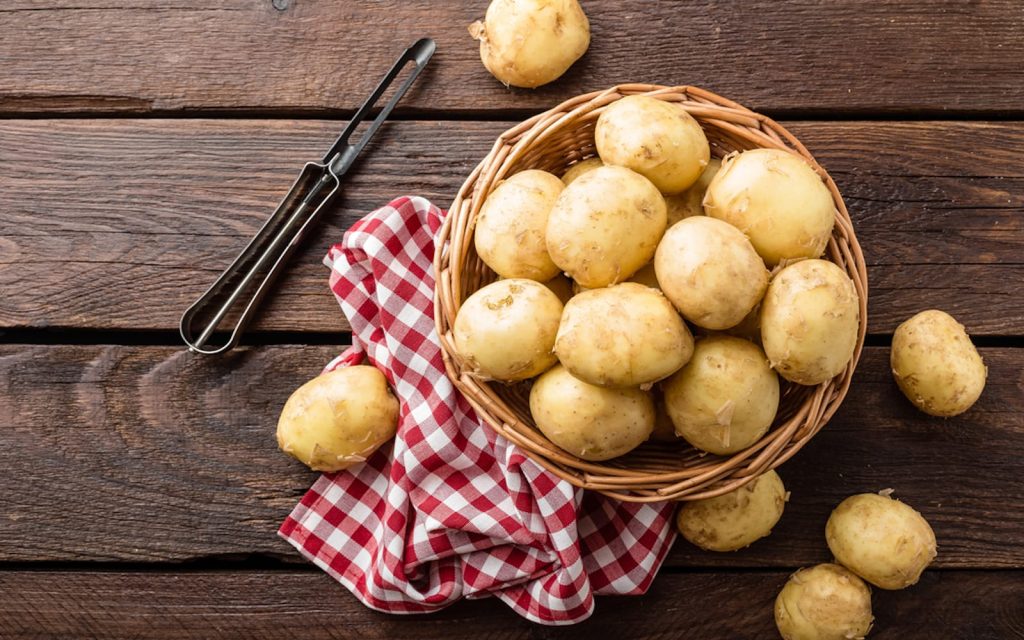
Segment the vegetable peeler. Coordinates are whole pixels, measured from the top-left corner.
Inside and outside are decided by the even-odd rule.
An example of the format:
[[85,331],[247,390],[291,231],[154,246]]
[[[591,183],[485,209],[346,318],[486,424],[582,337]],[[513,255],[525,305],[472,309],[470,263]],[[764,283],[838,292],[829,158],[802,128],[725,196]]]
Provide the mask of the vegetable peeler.
[[[354,163],[357,157],[419,75],[435,51],[436,45],[432,39],[422,38],[405,50],[375,89],[354,115],[344,130],[320,161],[307,163],[290,189],[271,216],[237,257],[205,293],[186,309],[180,320],[180,335],[191,352],[211,355],[224,353],[235,346],[258,305],[306,232],[339,191],[341,180]],[[398,87],[391,98],[354,142],[350,140],[394,81],[411,62],[413,66],[410,73]],[[242,309],[225,344],[207,346],[217,329],[239,305]]]

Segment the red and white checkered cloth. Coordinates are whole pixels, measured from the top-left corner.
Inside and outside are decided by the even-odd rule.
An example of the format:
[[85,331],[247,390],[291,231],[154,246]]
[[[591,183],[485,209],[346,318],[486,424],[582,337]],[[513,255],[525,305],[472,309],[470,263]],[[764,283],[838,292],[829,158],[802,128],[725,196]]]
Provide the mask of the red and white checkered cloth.
[[581,622],[594,611],[594,594],[640,594],[646,592],[674,539],[671,504],[640,505],[623,503],[577,489],[539,466],[481,422],[445,374],[433,317],[433,239],[445,214],[423,198],[402,197],[358,221],[324,259],[331,268],[330,285],[352,327],[354,346],[328,365],[327,370],[360,362],[364,356],[385,373],[402,405],[395,444],[383,447],[364,464],[342,472],[321,476],[282,525],[278,533],[372,608],[393,614],[437,611],[461,598],[498,597],[527,619],[553,625]]

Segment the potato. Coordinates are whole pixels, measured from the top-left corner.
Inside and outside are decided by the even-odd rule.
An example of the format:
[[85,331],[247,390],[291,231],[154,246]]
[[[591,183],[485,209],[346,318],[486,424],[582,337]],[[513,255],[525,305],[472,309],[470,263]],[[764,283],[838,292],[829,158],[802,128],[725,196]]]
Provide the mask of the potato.
[[797,262],[779,271],[771,281],[761,307],[761,335],[764,349],[772,365],[781,376],[798,384],[815,385],[833,378],[845,369],[853,357],[859,333],[859,299],[853,283],[844,271],[831,262],[816,259]]
[[986,383],[987,369],[965,330],[951,315],[939,310],[929,310],[917,314],[900,325],[893,336],[891,355],[891,367],[898,386],[911,402],[921,410],[931,415],[944,417],[955,416],[968,410],[979,398]]
[[768,280],[768,271],[745,236],[732,226],[714,218],[699,216],[685,219],[669,228],[657,249],[655,257],[655,271],[663,292],[687,320],[707,329],[720,330],[735,326],[751,311],[764,295]]
[[667,209],[668,227],[685,218],[700,215],[704,215],[703,202],[708,185],[721,167],[721,160],[712,157],[697,182],[689,188],[679,194],[665,197]]
[[562,180],[565,186],[567,186],[580,176],[594,169],[604,166],[603,163],[599,157],[594,157],[578,162],[569,167],[562,176]]
[[597,288],[624,281],[652,258],[665,229],[666,219],[664,199],[653,184],[641,175],[621,167],[606,166],[591,170],[578,178],[561,193],[549,216],[546,235],[548,252],[555,263],[584,288]]
[[534,88],[551,82],[559,77],[586,52],[590,42],[589,21],[577,0],[492,0],[482,21],[475,22],[468,28],[472,37],[480,41],[480,56],[484,65],[493,76],[505,84],[526,88]]
[[831,193],[822,180],[804,159],[792,153],[776,149],[755,149],[726,157],[720,170],[708,186],[704,202],[705,214],[731,223],[747,235],[760,256],[772,267],[784,259],[817,258],[823,254],[833,228],[836,210]]
[[548,254],[545,238],[549,213],[564,188],[562,181],[550,173],[537,170],[526,170],[518,173],[499,184],[486,199],[477,218],[474,236],[476,252],[484,262],[502,278],[525,278],[544,283],[558,275],[559,270]]
[[652,432],[655,418],[654,404],[650,394],[637,388],[611,389],[592,385],[576,378],[563,366],[557,365],[539,377],[532,387],[529,400],[531,413],[538,429],[555,444],[571,454],[588,461],[603,461],[625,454],[646,440]]
[[723,552],[741,549],[770,534],[771,530],[781,517],[787,497],[783,483],[775,471],[770,470],[741,487],[719,496],[684,503],[678,512],[677,523],[680,532],[688,541],[705,550]]
[[279,418],[276,435],[280,449],[317,471],[328,472],[339,471],[366,460],[376,449],[395,435],[399,412],[399,402],[391,391],[384,375],[372,366],[359,365],[340,368],[320,375],[299,387],[288,399]]
[[721,455],[738,452],[757,442],[768,430],[774,419],[778,408],[780,395],[778,376],[772,371],[762,350],[751,342],[727,335],[713,335],[697,340],[692,357],[684,367],[666,380],[663,385],[666,408],[678,434],[698,449]]
[[538,375],[556,363],[553,348],[563,307],[557,296],[543,284],[524,279],[506,279],[487,285],[470,296],[459,309],[453,328],[453,336],[456,348],[470,370],[480,378],[506,381],[518,381]]
[[604,109],[598,119],[595,131],[595,141],[599,156],[606,165],[616,165],[626,167],[648,178],[662,193],[669,195],[681,193],[696,183],[710,161],[710,148],[707,138],[697,121],[688,113],[677,105],[647,96],[635,95],[617,100]]
[[869,582],[883,589],[892,590],[901,589],[917,583],[921,574],[936,556],[937,552],[935,536],[927,521],[913,508],[888,496],[868,493],[851,496],[840,503],[829,517],[826,527],[826,541],[836,560]]
[[565,306],[555,343],[555,353],[559,361],[576,377],[591,384],[609,387],[626,387],[648,384],[670,375],[688,361],[693,351],[693,337],[673,307],[658,290],[636,283],[623,283],[618,285],[586,291],[575,296]]
[[830,563],[802,569],[792,575],[777,597],[774,608],[776,625],[784,640],[850,640],[863,639],[871,629],[873,620],[870,589],[861,579],[843,567]]

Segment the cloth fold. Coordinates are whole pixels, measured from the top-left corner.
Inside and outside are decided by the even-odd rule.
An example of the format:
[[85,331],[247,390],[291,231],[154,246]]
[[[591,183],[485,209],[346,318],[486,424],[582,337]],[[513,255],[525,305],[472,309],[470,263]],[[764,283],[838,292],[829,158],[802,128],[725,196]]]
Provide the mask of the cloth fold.
[[329,364],[325,371],[367,360],[385,373],[401,404],[397,437],[363,464],[339,473],[322,475],[283,523],[278,533],[370,607],[390,613],[417,613],[438,610],[462,598],[498,597],[524,617],[543,624],[571,624],[586,619],[594,611],[594,594],[641,594],[647,590],[674,539],[671,503],[632,505],[580,490],[545,470],[482,423],[445,374],[433,318],[434,240],[445,213],[421,197],[402,197],[360,219],[326,255],[332,289],[352,327],[353,346]]

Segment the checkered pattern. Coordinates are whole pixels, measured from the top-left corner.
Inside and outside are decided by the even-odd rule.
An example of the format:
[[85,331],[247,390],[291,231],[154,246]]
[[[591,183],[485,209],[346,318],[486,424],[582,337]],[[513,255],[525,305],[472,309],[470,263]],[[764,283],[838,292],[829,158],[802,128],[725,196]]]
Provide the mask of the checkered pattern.
[[399,198],[356,223],[324,259],[331,268],[330,285],[352,327],[354,346],[328,365],[327,370],[368,360],[386,374],[401,403],[400,423],[393,446],[384,446],[364,464],[343,472],[321,476],[282,525],[279,534],[373,609],[394,613],[432,612],[461,598],[498,597],[524,617],[544,624],[572,624],[592,614],[595,594],[640,594],[647,590],[674,537],[671,504],[630,505],[578,490],[540,467],[482,423],[446,377],[433,318],[433,240],[445,214],[422,198]]

